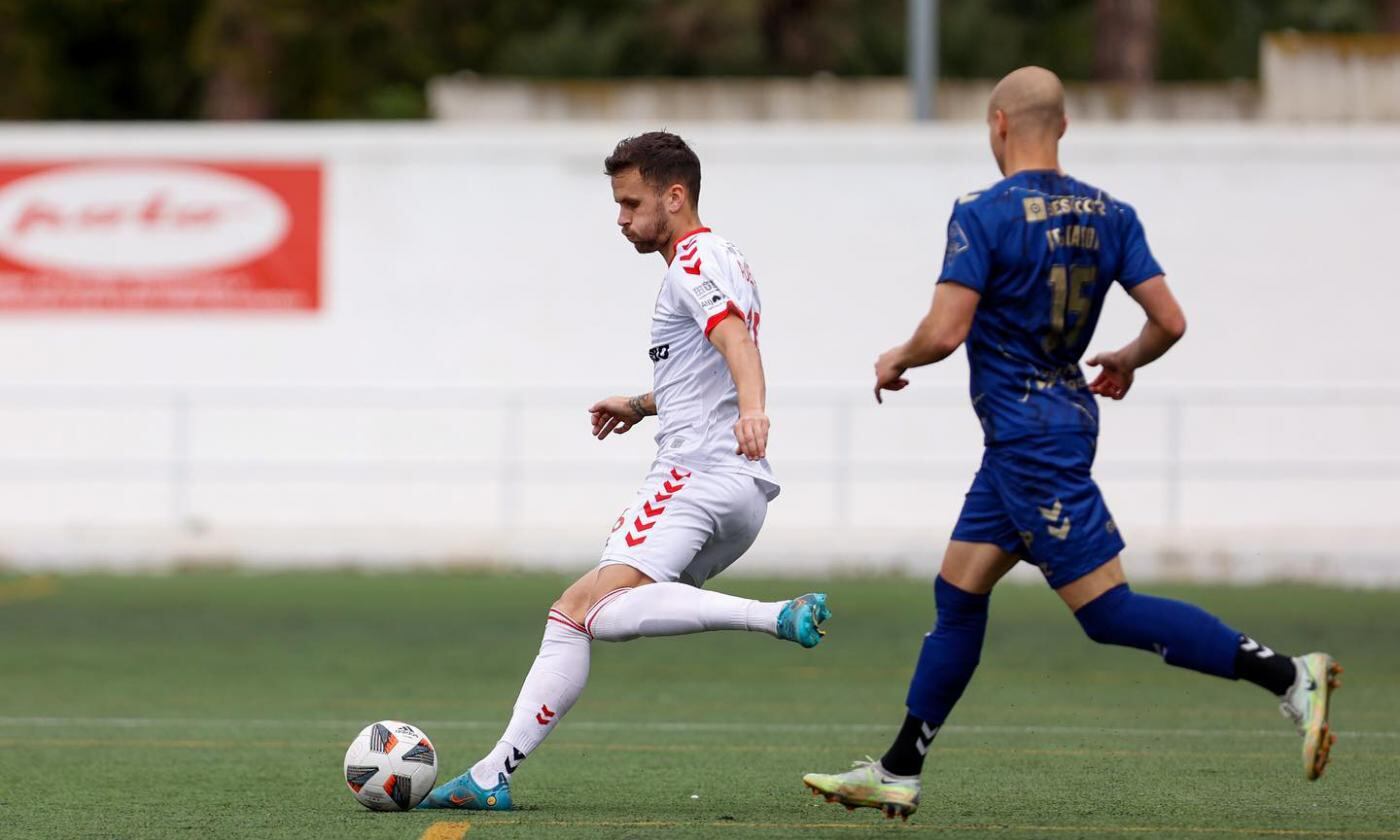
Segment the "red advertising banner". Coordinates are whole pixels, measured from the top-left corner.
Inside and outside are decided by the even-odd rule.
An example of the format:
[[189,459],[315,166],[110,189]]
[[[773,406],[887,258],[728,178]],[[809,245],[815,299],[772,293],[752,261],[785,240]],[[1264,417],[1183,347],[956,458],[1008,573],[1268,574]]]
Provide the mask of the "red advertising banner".
[[321,170],[319,163],[234,163],[181,160],[87,160],[0,165],[0,311],[79,310],[316,310],[320,306]]

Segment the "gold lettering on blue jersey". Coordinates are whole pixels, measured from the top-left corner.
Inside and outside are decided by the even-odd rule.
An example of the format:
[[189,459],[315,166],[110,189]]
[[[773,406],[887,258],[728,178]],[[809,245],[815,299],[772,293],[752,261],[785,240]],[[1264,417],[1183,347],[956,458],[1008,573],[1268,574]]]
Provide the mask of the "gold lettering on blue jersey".
[[1072,247],[1094,250],[1098,250],[1099,243],[1096,229],[1091,226],[1067,225],[1066,230],[1067,244]]
[[1081,196],[1056,196],[1048,198],[1047,205],[1047,212],[1050,217],[1056,217],[1064,215],[1106,215],[1106,203],[1101,199],[1090,198]]
[[1106,202],[1101,199],[1078,196],[1031,196],[1023,198],[1023,206],[1026,223],[1033,223],[1068,215],[1087,216],[1105,216],[1107,212]]
[[1049,250],[1065,247],[1077,248],[1089,250],[1100,250],[1100,241],[1096,229],[1091,226],[1070,224],[1060,228],[1047,229],[1046,234],[1047,246]]

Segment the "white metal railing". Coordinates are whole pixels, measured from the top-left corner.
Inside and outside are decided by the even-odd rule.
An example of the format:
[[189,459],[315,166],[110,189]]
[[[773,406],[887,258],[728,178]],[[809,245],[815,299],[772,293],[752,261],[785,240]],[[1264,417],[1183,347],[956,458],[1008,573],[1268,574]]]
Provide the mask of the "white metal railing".
[[[637,475],[638,458],[598,449],[535,454],[525,431],[532,413],[577,410],[579,419],[558,427],[558,434],[583,437],[583,407],[606,390],[570,386],[522,388],[381,386],[216,387],[101,386],[0,386],[0,409],[20,439],[26,423],[43,423],[47,413],[142,411],[165,444],[128,450],[118,433],[100,454],[26,454],[22,439],[0,451],[0,485],[16,490],[31,482],[104,484],[119,492],[122,483],[158,481],[167,488],[170,524],[219,519],[218,510],[196,510],[191,490],[206,482],[258,484],[274,495],[279,482],[302,480],[359,483],[487,484],[494,488],[499,523],[508,527],[520,521],[522,490],[532,481],[577,481]],[[1400,386],[1224,385],[1177,387],[1142,384],[1122,405],[1155,414],[1150,444],[1159,454],[1103,455],[1095,473],[1105,480],[1142,480],[1160,483],[1165,501],[1161,516],[1167,530],[1181,528],[1187,482],[1275,481],[1280,482],[1340,481],[1356,483],[1400,481]],[[780,466],[785,482],[822,481],[832,484],[828,521],[837,526],[851,525],[855,483],[890,479],[965,480],[977,462],[977,437],[964,390],[953,386],[921,386],[893,397],[889,416],[935,410],[961,412],[955,453],[936,445],[943,432],[931,429],[927,442],[914,437],[898,455],[862,455],[862,444],[887,433],[882,427],[862,428],[859,416],[874,406],[866,386],[820,385],[773,389],[769,402],[778,421],[774,436],[793,433],[781,425],[782,412],[798,410],[828,416],[829,433],[806,430],[803,442],[783,456]],[[351,418],[362,411],[469,412],[492,418],[493,438],[466,455],[455,445],[409,457],[376,451],[372,445],[351,457],[221,454],[216,447],[196,446],[205,416],[214,411],[318,411]],[[1278,418],[1318,417],[1316,440],[1348,443],[1357,452],[1343,455],[1311,454],[1297,436],[1262,427],[1260,437],[1283,437],[1244,456],[1192,455],[1185,436],[1192,412],[1263,410]],[[1357,432],[1324,415],[1340,411],[1377,419],[1370,443],[1346,439]],[[1104,405],[1105,426],[1117,423],[1118,405]],[[648,449],[645,441],[629,443],[629,454]],[[630,442],[651,433],[631,434]]]

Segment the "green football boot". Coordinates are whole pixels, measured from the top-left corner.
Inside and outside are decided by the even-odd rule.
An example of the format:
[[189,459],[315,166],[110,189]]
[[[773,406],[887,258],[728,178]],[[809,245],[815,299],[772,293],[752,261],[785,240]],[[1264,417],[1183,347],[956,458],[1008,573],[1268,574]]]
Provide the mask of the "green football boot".
[[1281,713],[1295,723],[1304,740],[1302,754],[1305,777],[1315,781],[1322,775],[1329,761],[1331,748],[1336,739],[1329,722],[1331,694],[1342,686],[1338,677],[1342,672],[1342,668],[1329,654],[1316,652],[1292,659],[1298,671],[1294,684],[1283,697],[1280,706]]
[[880,810],[890,819],[898,815],[905,820],[917,810],[920,797],[921,783],[919,777],[892,777],[885,773],[879,763],[867,757],[865,761],[854,761],[852,770],[839,774],[831,775],[811,773],[803,776],[803,782],[815,795],[824,796],[826,801],[843,804],[849,811],[859,807],[868,807]]

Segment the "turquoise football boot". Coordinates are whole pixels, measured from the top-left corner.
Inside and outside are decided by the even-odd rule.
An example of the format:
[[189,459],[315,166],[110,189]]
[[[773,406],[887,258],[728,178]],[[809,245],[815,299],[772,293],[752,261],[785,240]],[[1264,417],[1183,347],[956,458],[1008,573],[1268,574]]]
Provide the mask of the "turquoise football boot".
[[826,633],[820,625],[831,617],[831,613],[826,604],[827,595],[823,593],[807,593],[787,602],[779,614],[777,630],[779,638],[796,642],[805,648],[815,647]]
[[498,784],[490,789],[486,789],[476,783],[468,771],[453,779],[434,788],[416,808],[421,809],[494,810],[500,811],[510,810],[512,805],[508,781],[504,773],[498,774]]

